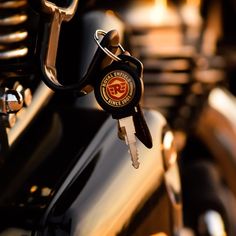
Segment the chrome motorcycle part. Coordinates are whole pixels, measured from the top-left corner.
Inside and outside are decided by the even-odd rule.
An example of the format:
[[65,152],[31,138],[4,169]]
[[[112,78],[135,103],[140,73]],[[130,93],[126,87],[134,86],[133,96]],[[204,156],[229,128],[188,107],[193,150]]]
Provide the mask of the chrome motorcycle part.
[[25,106],[27,106],[27,107],[31,104],[32,100],[32,93],[30,89],[31,88],[27,88],[25,89],[20,83],[16,83],[13,87],[16,91],[22,95]]
[[219,236],[227,236],[225,223],[222,217],[217,211],[213,210],[210,210],[206,212],[199,217],[199,231],[200,235]]
[[[4,91],[10,90],[2,97],[2,112],[16,112],[16,115],[9,114],[3,116],[3,125],[7,130],[7,137],[9,146],[12,146],[13,144],[19,137],[38,113],[43,106],[48,101],[51,96],[52,92],[48,93],[40,89],[40,82],[44,86],[42,82],[39,81],[35,73],[36,72],[34,63],[35,61],[34,54],[36,42],[36,29],[38,26],[38,16],[31,9],[28,0],[20,0],[16,1],[5,0],[0,3],[0,54],[0,71],[1,89]],[[37,90],[40,94],[37,98]]]
[[[0,38],[0,60],[8,60],[27,56],[28,52],[28,46],[24,45],[25,41],[28,36],[28,32],[24,25],[28,18],[27,14],[24,10],[27,6],[27,0],[15,0],[9,1],[11,0],[6,0],[0,3],[0,12],[8,14],[3,14],[0,18],[0,27],[1,31]],[[18,13],[13,10],[20,8],[20,10]]]
[[171,131],[168,127],[168,129],[163,131],[162,143],[162,147],[163,159],[165,170],[168,170],[172,165],[176,163],[177,159],[177,150],[175,142],[175,139],[173,131]]
[[43,9],[49,14],[50,14],[52,18],[50,23],[48,32],[47,33],[49,34],[46,43],[47,47],[46,51],[46,55],[45,55],[43,68],[46,76],[49,80],[50,82],[56,86],[62,86],[62,85],[58,80],[57,75],[56,62],[58,46],[61,25],[63,21],[70,21],[74,15],[76,11],[79,0],[73,0],[69,6],[67,7],[59,7],[55,5],[55,4],[51,2],[46,0],[42,0]]
[[2,105],[0,111],[0,112],[5,113],[15,113],[19,111],[23,106],[23,98],[21,94],[15,90],[11,90],[10,89],[6,90],[0,99]]
[[204,116],[203,116],[198,120],[197,133],[206,144],[209,149],[219,164],[219,168],[224,174],[224,178],[227,183],[230,187],[236,197],[236,184],[234,180],[236,164],[236,150],[234,141],[236,136],[235,130],[236,130],[235,122],[236,114],[235,110],[236,102],[235,96],[231,93],[223,86],[220,86],[213,89],[210,94],[208,99],[208,103],[205,107],[203,112]]
[[[78,4],[79,0],[71,0],[69,5],[65,7],[60,7],[58,6],[54,3],[50,1],[46,0],[41,0],[41,2],[45,11],[48,13],[53,14],[56,19],[58,17],[56,16],[60,16],[61,20],[64,21],[70,21],[74,15],[76,11]],[[59,14],[60,15],[57,15],[56,15],[58,11]]]
[[42,82],[41,82],[36,89],[33,94],[33,98],[30,105],[26,108],[24,109],[23,107],[24,112],[20,115],[20,119],[18,119],[13,128],[9,130],[8,135],[8,141],[10,146],[14,144],[27,127],[35,118],[43,107],[49,102],[52,97],[54,93],[51,89],[50,89]]
[[28,0],[13,1],[5,0],[0,3],[0,32],[0,69],[1,90],[3,91],[1,97],[1,111],[4,115],[3,116],[3,124],[8,130],[14,127],[16,120],[16,115],[5,115],[8,113],[15,113],[19,111],[23,106],[24,98],[20,92],[16,90],[12,85],[12,81],[20,79],[30,72],[26,72],[25,65],[22,61],[26,61],[29,56],[29,33],[28,20],[29,22],[28,13]]

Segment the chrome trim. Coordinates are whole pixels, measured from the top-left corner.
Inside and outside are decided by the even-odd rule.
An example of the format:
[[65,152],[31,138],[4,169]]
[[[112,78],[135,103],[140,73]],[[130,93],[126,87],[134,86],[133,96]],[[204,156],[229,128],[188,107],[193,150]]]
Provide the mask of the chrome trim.
[[53,95],[53,91],[46,86],[42,81],[41,83],[35,92],[31,103],[29,107],[25,108],[23,112],[21,112],[21,114],[17,116],[17,121],[14,127],[10,130],[8,134],[8,138],[9,146],[13,145],[13,144],[17,139],[19,136],[28,125],[42,108],[43,108],[52,96]]
[[28,48],[25,47],[23,48],[12,50],[11,50],[4,52],[0,52],[0,59],[8,59],[21,57],[26,56],[28,52]]
[[166,171],[167,170],[174,164],[176,163],[177,157],[177,150],[175,142],[175,138],[173,133],[171,130],[167,129],[165,130],[164,130],[162,138],[162,148],[163,160]]
[[26,5],[27,3],[27,1],[25,0],[19,1],[21,0],[18,0],[14,1],[10,1],[4,2],[0,2],[0,7],[1,9],[6,8],[12,8],[10,9],[21,7]]
[[0,35],[0,43],[13,43],[21,41],[27,38],[28,34],[28,32],[26,31],[18,31],[13,33],[2,35]]
[[[23,47],[24,40],[28,37],[28,33],[24,26],[22,26],[19,30],[18,26],[19,26],[27,21],[28,17],[26,13],[23,13],[9,12],[7,16],[0,18],[0,27],[4,28],[0,30],[1,31],[0,35],[0,48],[1,48],[0,55],[0,60],[12,59],[13,58],[23,57],[27,55],[28,53],[28,48],[24,45]],[[0,9],[6,9],[17,8],[20,6],[24,6],[24,11],[26,8],[27,1],[6,1],[1,3],[0,4]],[[16,45],[13,46],[11,45],[18,42],[22,42],[21,46],[20,44]],[[11,27],[6,31],[6,27]]]
[[61,25],[63,21],[67,21],[71,20],[74,15],[76,11],[79,0],[73,0],[71,4],[67,7],[59,7],[49,1],[45,0],[42,0],[42,5],[44,9],[47,13],[51,14],[52,18],[51,23],[50,21],[49,35],[46,40],[48,46],[44,56],[44,64],[43,68],[45,75],[49,81],[55,85],[55,86],[59,86],[62,87],[62,86],[58,80],[57,77],[56,61],[57,55],[58,45]]
[[17,14],[19,15],[15,15],[5,18],[0,18],[0,26],[4,26],[17,25],[25,22],[27,19],[28,18],[27,15],[23,14]]
[[223,220],[221,216],[217,211],[213,210],[209,210],[199,217],[199,229],[200,235],[219,236],[227,236],[226,230],[225,229],[225,225]]
[[45,0],[41,0],[42,4],[42,5],[44,8],[44,10],[50,14],[56,15],[58,14],[62,20],[63,21],[70,21],[74,15],[76,11],[78,4],[79,0],[72,0],[70,5],[66,7],[60,7],[53,3],[49,1]]
[[222,87],[218,87],[214,89],[213,89],[209,95],[209,100],[208,100],[211,107],[212,107],[225,116],[230,122],[233,126],[235,126],[236,112],[236,108],[235,110],[236,104],[236,99],[234,95],[224,88]]
[[171,129],[167,126],[165,126],[162,132],[162,144],[161,142],[162,149],[162,153],[163,163],[165,170],[164,178],[166,187],[170,201],[172,209],[172,219],[174,231],[174,235],[179,236],[184,234],[183,231],[183,227],[182,202],[182,196],[181,183],[177,160],[178,157],[177,150],[175,142],[175,138],[173,133]]
[[223,87],[217,87],[210,92],[208,102],[203,111],[203,115],[198,119],[196,130],[198,135],[205,143],[215,158],[216,161],[224,174],[224,177],[231,190],[236,194],[235,170],[236,166],[236,148],[235,144],[236,134],[236,126],[235,122],[236,118],[236,98],[230,91]]

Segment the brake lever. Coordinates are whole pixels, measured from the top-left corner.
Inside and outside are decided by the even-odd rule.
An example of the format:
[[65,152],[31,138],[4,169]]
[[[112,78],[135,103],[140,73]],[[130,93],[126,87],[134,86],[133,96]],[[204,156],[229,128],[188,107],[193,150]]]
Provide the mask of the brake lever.
[[49,33],[47,41],[47,47],[44,58],[43,69],[45,75],[48,80],[48,84],[53,85],[60,87],[64,86],[59,82],[57,78],[56,61],[57,55],[58,45],[60,34],[61,25],[63,21],[70,21],[73,17],[76,11],[78,4],[78,0],[72,0],[71,4],[67,7],[60,7],[51,2],[46,0],[42,0],[42,8],[45,12],[46,13],[51,15],[51,21],[49,27]]

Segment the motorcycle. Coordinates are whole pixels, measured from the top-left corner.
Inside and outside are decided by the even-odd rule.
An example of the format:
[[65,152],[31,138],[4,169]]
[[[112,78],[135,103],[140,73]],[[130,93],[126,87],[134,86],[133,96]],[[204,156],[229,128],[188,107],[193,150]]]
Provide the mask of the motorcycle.
[[[144,116],[150,130],[153,142],[151,150],[137,140],[137,147],[141,164],[137,171],[131,166],[128,148],[124,142],[117,137],[117,122],[98,105],[93,90],[87,82],[91,76],[96,78],[96,72],[111,63],[111,58],[102,51],[106,45],[113,56],[121,44],[126,46],[126,26],[114,11],[102,8],[105,2],[81,1],[51,1],[44,0],[39,2],[23,0],[11,1],[5,0],[0,2],[0,28],[1,26],[0,49],[1,99],[1,138],[0,201],[1,235],[152,235],[182,235],[185,230],[182,220],[181,186],[173,135],[164,116],[156,110],[144,109]],[[110,37],[104,46],[98,42],[102,49],[95,44],[94,35],[97,29],[101,29]]]
[[[143,235],[202,235],[211,234],[232,235],[230,219],[226,217],[230,211],[223,200],[216,197],[218,193],[222,194],[214,167],[206,165],[202,160],[193,161],[193,148],[197,143],[195,139],[189,138],[183,153],[178,150],[179,138],[177,131],[185,126],[182,119],[173,120],[161,107],[147,107],[150,91],[149,82],[153,87],[153,81],[148,81],[148,74],[153,70],[148,63],[153,55],[148,51],[145,58],[140,53],[140,49],[135,51],[134,47],[137,37],[132,40],[133,36],[141,36],[149,28],[133,28],[124,16],[128,17],[135,1],[76,1],[51,1],[44,0],[37,2],[31,0],[5,1],[0,2],[1,19],[0,24],[2,34],[0,38],[1,98],[2,103],[1,142],[0,201],[1,235]],[[144,116],[151,133],[153,144],[150,150],[137,139],[137,146],[140,162],[139,170],[135,170],[131,165],[127,146],[119,135],[117,124],[109,112],[105,112],[98,103],[93,90],[97,88],[90,82],[118,56],[121,45],[144,63],[144,72],[145,94],[142,101]],[[182,65],[179,72],[170,77],[177,82],[182,80],[180,71],[189,71],[194,62],[192,56],[175,54],[176,57],[161,57],[160,64],[154,66],[156,70],[160,65],[175,71]],[[100,42],[95,33],[99,28],[104,37]],[[197,97],[202,101],[207,98],[204,93]],[[186,109],[179,109],[182,115],[186,115]],[[195,176],[203,178],[194,184]],[[212,231],[212,224],[217,228],[217,232]],[[184,83],[188,89],[192,83]]]

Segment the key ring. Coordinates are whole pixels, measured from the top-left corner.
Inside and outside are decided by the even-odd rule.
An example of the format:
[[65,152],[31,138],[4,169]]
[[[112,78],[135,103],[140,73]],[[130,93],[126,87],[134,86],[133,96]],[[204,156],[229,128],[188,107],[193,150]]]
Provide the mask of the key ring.
[[[99,29],[98,31],[97,29],[94,35],[94,38],[97,44],[104,53],[106,54],[115,61],[121,61],[121,59],[105,47],[102,47],[99,41],[99,35],[105,36],[108,33],[104,31]],[[118,46],[122,52],[123,53],[125,52],[124,48],[120,45],[122,44],[118,44]]]

